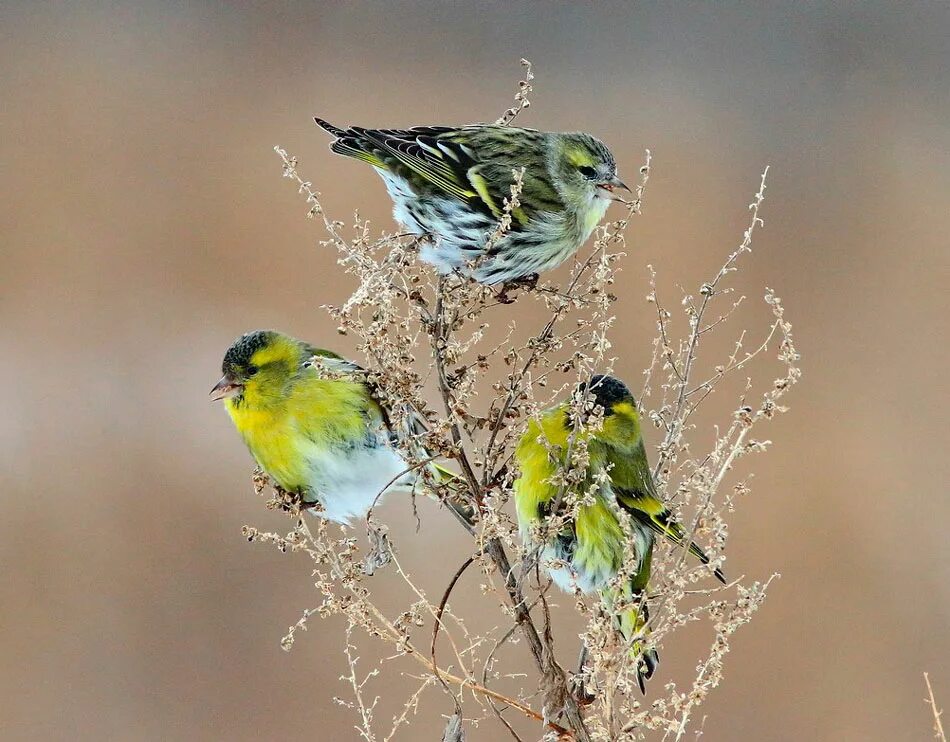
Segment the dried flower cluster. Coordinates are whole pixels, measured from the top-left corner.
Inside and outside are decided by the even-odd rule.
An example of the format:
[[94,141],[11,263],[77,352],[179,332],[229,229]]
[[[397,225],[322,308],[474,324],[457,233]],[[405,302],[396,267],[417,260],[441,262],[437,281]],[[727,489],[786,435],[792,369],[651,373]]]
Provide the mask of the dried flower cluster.
[[[366,742],[395,739],[410,724],[429,689],[441,689],[450,700],[443,740],[463,740],[466,729],[485,723],[503,725],[514,739],[523,739],[525,717],[545,739],[634,740],[654,734],[679,741],[687,732],[697,709],[720,682],[732,635],[761,605],[772,578],[710,587],[710,568],[686,559],[686,550],[657,543],[649,596],[649,627],[629,643],[669,646],[674,632],[690,623],[707,625],[711,646],[690,682],[649,686],[646,700],[639,694],[631,653],[613,627],[613,616],[597,599],[578,594],[573,601],[588,623],[582,637],[558,634],[550,606],[550,584],[539,564],[539,548],[525,548],[510,510],[514,446],[526,423],[596,373],[610,373],[615,273],[629,223],[639,213],[651,166],[649,150],[635,194],[620,218],[596,230],[593,248],[576,261],[565,285],[541,284],[510,296],[458,276],[439,277],[416,261],[417,240],[400,234],[372,235],[368,224],[357,216],[350,227],[325,215],[318,193],[298,173],[296,160],[278,147],[286,177],[294,181],[327,233],[323,245],[337,249],[341,269],[352,277],[357,288],[344,305],[327,307],[342,333],[358,339],[362,362],[403,432],[406,461],[425,474],[426,491],[446,504],[445,517],[458,520],[460,538],[471,542],[471,554],[452,575],[440,599],[433,601],[415,585],[391,547],[387,530],[371,511],[365,522],[369,539],[316,518],[304,518],[294,497],[275,490],[269,506],[290,512],[294,525],[284,536],[245,527],[246,538],[309,556],[320,603],[304,612],[280,643],[289,650],[314,617],[342,614],[347,620],[344,648],[349,674],[343,677],[352,697],[337,702],[355,710],[358,733]],[[654,473],[659,492],[718,567],[727,539],[727,516],[749,488],[743,480],[726,485],[739,457],[767,449],[769,441],[753,437],[753,429],[784,410],[781,399],[799,379],[798,358],[781,302],[770,288],[764,295],[773,320],[763,339],[748,350],[744,331],[721,362],[700,361],[707,338],[725,329],[742,304],[728,284],[761,224],[765,172],[742,241],[715,276],[681,299],[685,331],[661,301],[652,267],[648,300],[657,317],[657,335],[639,404],[643,415],[659,431]],[[373,681],[384,669],[360,670],[351,632],[361,629],[420,666],[419,683],[392,720],[377,720]],[[734,414],[701,452],[694,414],[713,392],[769,349],[777,349],[781,371],[767,389],[756,391],[750,379],[743,383]],[[449,597],[463,573],[473,566],[484,574],[483,614],[495,613],[494,628],[476,631],[449,609]],[[567,465],[557,478],[564,507],[550,509],[568,519],[588,495],[578,486],[588,453],[581,437],[571,435]],[[376,580],[402,581],[406,607],[397,615],[387,615],[372,598]],[[503,646],[520,638],[531,652],[535,672],[505,666]],[[524,327],[512,302],[542,302],[548,320],[539,327]],[[523,61],[526,71],[513,107],[498,122],[507,125],[528,105],[532,68]],[[515,171],[503,218],[489,240],[503,235],[518,201],[522,173]],[[456,474],[455,479],[435,475],[431,463],[439,460]],[[617,583],[636,571],[633,546]],[[591,401],[578,394],[571,400],[577,411],[590,412]],[[573,657],[583,645],[588,658],[574,674]],[[577,425],[598,426],[596,414],[577,415]],[[258,473],[254,484],[259,493],[269,492],[267,479]],[[561,521],[552,517],[542,528],[558,528]]]

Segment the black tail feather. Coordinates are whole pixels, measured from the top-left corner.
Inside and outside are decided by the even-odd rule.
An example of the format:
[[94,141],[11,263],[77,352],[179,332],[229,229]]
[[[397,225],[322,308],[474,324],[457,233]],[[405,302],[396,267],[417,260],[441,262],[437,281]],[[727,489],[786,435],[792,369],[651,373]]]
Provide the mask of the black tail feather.
[[318,117],[313,117],[316,124],[332,135],[339,138],[346,135],[346,130],[340,128]]
[[659,657],[656,649],[648,649],[639,659],[639,663],[637,669],[637,681],[642,694],[646,695],[645,683],[653,676],[659,662]]

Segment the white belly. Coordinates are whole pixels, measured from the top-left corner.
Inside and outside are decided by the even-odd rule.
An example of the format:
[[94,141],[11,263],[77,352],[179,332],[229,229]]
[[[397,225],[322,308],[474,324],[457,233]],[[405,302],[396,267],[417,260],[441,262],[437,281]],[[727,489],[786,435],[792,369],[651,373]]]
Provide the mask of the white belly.
[[[591,564],[577,563],[580,558],[578,554],[565,554],[555,541],[546,545],[541,552],[541,563],[557,586],[566,592],[573,593],[577,590],[586,594],[601,592],[610,586],[611,582],[616,576],[616,571],[609,567],[607,561],[602,557],[596,561],[597,569]],[[633,523],[631,535],[634,541],[634,551],[639,561],[635,572],[639,570],[639,565],[648,553],[652,551],[654,540],[652,533],[639,523]],[[618,550],[624,548],[618,544]]]
[[346,525],[363,518],[371,507],[381,501],[384,494],[393,491],[410,489],[415,479],[412,473],[407,472],[408,466],[399,453],[388,445],[382,444],[375,447],[359,447],[342,452],[338,450],[319,453],[312,451],[308,457],[312,473],[310,485],[323,507],[322,517]]
[[452,197],[420,199],[407,181],[382,168],[375,168],[382,179],[393,202],[393,217],[410,233],[421,236],[426,235],[433,238],[421,247],[420,258],[444,274],[458,270],[472,275],[477,281],[489,285],[497,284],[553,269],[575,254],[604,216],[610,201],[594,196],[577,217],[569,222],[565,212],[536,213],[528,230],[503,236],[494,244],[493,257],[485,261],[472,273],[466,267],[482,254],[488,234],[497,227],[497,220],[471,208],[462,201]]
[[[591,581],[583,578],[569,566],[556,567],[547,565],[547,572],[557,587],[563,591],[572,594],[578,590],[583,593],[589,594],[595,591],[596,587]],[[546,549],[542,556],[542,563],[549,565],[555,564],[556,556],[553,551]]]

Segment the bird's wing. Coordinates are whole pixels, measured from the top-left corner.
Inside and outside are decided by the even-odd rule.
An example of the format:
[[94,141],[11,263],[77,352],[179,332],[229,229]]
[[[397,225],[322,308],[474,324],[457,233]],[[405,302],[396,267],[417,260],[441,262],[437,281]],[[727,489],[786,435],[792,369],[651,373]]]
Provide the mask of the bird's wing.
[[469,180],[467,173],[477,163],[471,150],[444,136],[454,130],[448,127],[418,127],[411,129],[371,129],[357,126],[341,129],[316,118],[317,123],[338,138],[331,145],[331,151],[365,161],[376,167],[402,175],[411,181],[413,175],[438,189],[463,201],[479,198],[478,190]]
[[[677,545],[681,545],[686,537],[685,531],[680,524],[673,519],[671,513],[666,507],[656,496],[639,490],[619,489],[615,487],[614,491],[619,505],[644,525]],[[704,564],[708,564],[710,560],[703,550],[694,542],[690,541],[688,548],[689,552]],[[717,567],[714,571],[715,577],[725,584],[726,580],[721,570]]]
[[464,490],[458,487],[461,481],[458,475],[434,461],[425,462],[431,459],[431,452],[426,449],[422,436],[427,432],[428,428],[422,415],[409,402],[399,401],[399,415],[395,415],[391,401],[387,400],[378,386],[367,377],[365,369],[352,362],[339,358],[358,374],[369,396],[379,409],[390,445],[394,448],[404,445],[419,465],[428,469],[437,484],[447,485],[442,493],[426,491],[427,496],[443,501],[466,526],[472,529],[474,525],[475,514],[473,508],[465,501]]
[[[513,170],[527,164],[544,161],[544,135],[534,130],[478,125],[457,128],[432,126],[407,129],[369,129],[361,127],[339,128],[317,118],[316,123],[337,138],[331,145],[331,151],[367,162],[376,167],[399,175],[417,187],[422,186],[456,198],[474,209],[494,218],[501,218],[505,198],[509,196]],[[560,198],[546,178],[546,166],[526,170],[522,189],[521,208],[514,210],[512,229],[518,229],[528,221],[528,213],[534,210],[556,211],[561,205]]]
[[314,360],[318,361],[321,365],[325,366],[328,370],[342,374],[346,373],[350,373],[363,370],[358,365],[329,350],[318,348],[305,343],[301,343],[303,351],[302,356],[304,364],[312,364]]
[[311,364],[315,361],[332,373],[343,375],[352,376],[354,381],[362,383],[369,397],[378,407],[387,432],[393,442],[423,433],[426,429],[421,415],[407,405],[402,416],[404,422],[399,431],[393,424],[391,411],[388,404],[384,402],[379,386],[370,379],[366,370],[358,364],[327,350],[304,344],[304,362]]

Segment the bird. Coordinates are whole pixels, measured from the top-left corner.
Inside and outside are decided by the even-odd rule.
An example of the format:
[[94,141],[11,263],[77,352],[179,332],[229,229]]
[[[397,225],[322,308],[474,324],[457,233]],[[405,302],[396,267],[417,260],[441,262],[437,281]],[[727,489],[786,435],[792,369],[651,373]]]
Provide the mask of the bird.
[[[394,204],[393,217],[410,233],[424,238],[419,256],[443,275],[457,271],[486,285],[536,283],[539,274],[560,265],[579,250],[605,215],[611,201],[622,200],[614,189],[630,190],[618,176],[615,157],[602,141],[584,132],[557,133],[485,123],[465,126],[421,126],[405,129],[342,128],[315,117],[316,123],[334,137],[330,151],[369,163],[381,177]],[[510,209],[511,225],[506,231],[497,232],[516,172],[525,169],[517,207]]]
[[[681,546],[687,535],[658,496],[649,467],[636,402],[626,385],[615,377],[600,374],[579,385],[574,394],[584,395],[604,411],[599,430],[575,424],[571,400],[563,401],[529,422],[516,447],[515,460],[519,474],[513,486],[520,531],[527,547],[538,547],[539,559],[556,585],[566,591],[600,595],[608,610],[618,602],[630,607],[614,615],[615,626],[626,642],[642,631],[650,617],[643,596],[649,582],[655,537],[660,535]],[[558,503],[560,489],[555,476],[567,468],[571,437],[587,442],[588,464],[575,494],[594,492],[592,500],[581,502],[575,516],[540,544],[535,544],[548,517],[569,513],[567,502]],[[644,693],[646,681],[654,674],[659,658],[655,648],[643,650],[638,641],[631,646],[631,653],[637,657],[637,681]],[[631,545],[636,567],[627,585],[616,587],[615,580]],[[692,541],[688,545],[689,552],[707,565],[710,558]],[[625,529],[617,512],[628,514],[629,532]],[[721,582],[726,580],[718,567],[713,572]]]
[[419,432],[418,419],[407,416],[406,430],[395,430],[389,411],[377,398],[377,392],[361,367],[328,350],[320,349],[275,330],[258,330],[241,335],[226,351],[222,365],[222,377],[210,392],[213,400],[221,400],[258,466],[281,488],[300,497],[304,504],[319,505],[319,513],[327,519],[347,526],[364,517],[384,492],[411,491],[422,479],[397,447],[401,437]]

